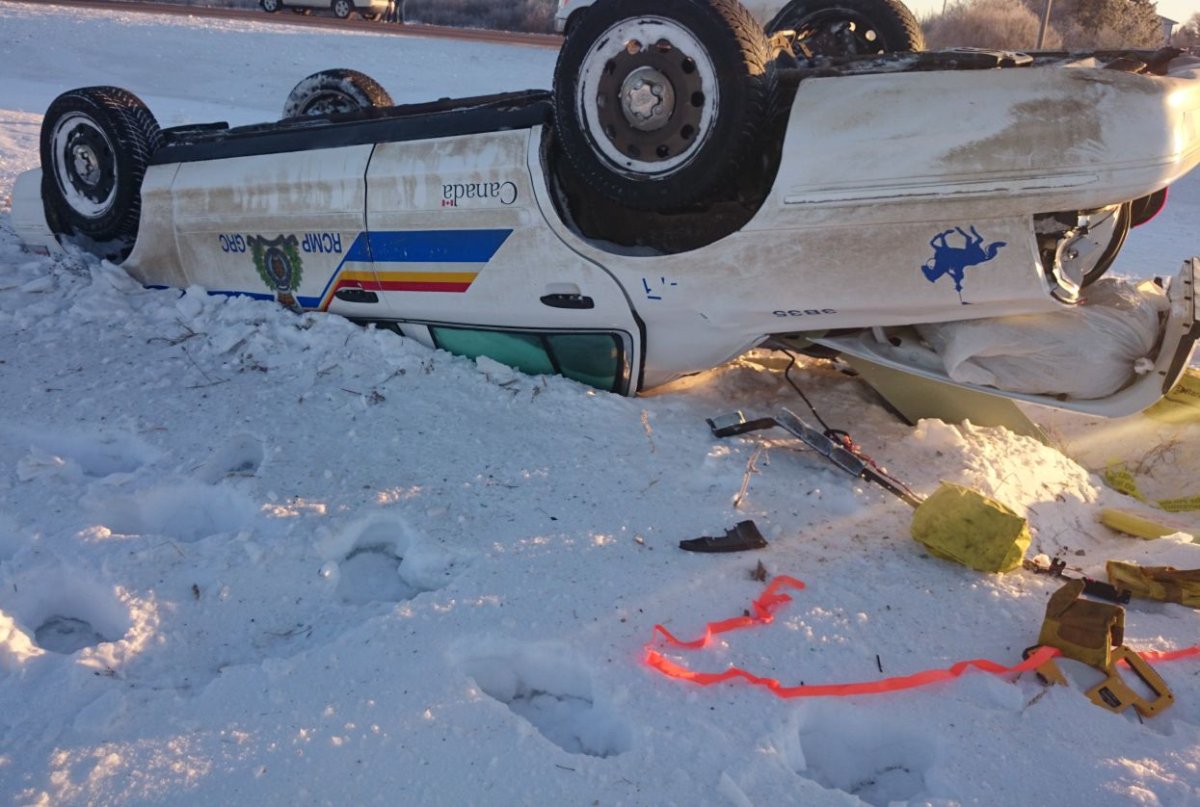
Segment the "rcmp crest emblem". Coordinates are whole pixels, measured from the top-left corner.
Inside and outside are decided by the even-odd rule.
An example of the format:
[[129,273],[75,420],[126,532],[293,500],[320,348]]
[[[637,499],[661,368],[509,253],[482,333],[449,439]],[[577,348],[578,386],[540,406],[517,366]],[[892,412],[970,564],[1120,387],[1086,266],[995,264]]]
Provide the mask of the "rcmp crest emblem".
[[272,239],[257,235],[246,239],[260,278],[275,294],[279,303],[296,309],[300,308],[294,296],[300,285],[302,274],[302,261],[300,256],[299,241],[295,235],[282,236]]

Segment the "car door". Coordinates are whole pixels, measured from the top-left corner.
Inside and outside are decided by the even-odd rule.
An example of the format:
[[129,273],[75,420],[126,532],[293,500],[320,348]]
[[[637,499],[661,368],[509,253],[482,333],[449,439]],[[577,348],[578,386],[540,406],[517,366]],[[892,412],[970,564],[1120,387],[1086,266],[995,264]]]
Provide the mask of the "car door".
[[[598,265],[567,248],[544,221],[527,160],[537,164],[537,130],[526,128],[377,145],[367,172],[368,243],[373,267],[389,316],[401,324],[404,332],[438,347],[469,356],[485,355],[532,373],[559,373],[614,392],[634,392],[641,358],[641,329],[619,284]],[[539,167],[536,182],[545,185]]]
[[270,299],[298,309],[326,310],[355,318],[375,318],[379,310],[378,299],[360,288],[374,283],[368,260],[334,292],[334,279],[366,254],[365,209],[366,192],[365,175],[372,145],[320,148],[319,132],[315,130],[309,150],[272,153],[254,153],[222,158],[216,150],[213,158],[180,163],[172,187],[172,203],[180,262],[188,281],[216,293],[244,294]]

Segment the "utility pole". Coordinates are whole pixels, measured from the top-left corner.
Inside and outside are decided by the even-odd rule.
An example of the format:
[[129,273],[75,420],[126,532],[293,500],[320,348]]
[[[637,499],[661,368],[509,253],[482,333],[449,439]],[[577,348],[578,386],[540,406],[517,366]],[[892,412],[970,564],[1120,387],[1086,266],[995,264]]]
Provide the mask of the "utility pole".
[[1045,34],[1048,26],[1053,0],[1045,0],[1045,5],[1041,19],[1036,46],[1036,50],[1042,50],[1044,46]]

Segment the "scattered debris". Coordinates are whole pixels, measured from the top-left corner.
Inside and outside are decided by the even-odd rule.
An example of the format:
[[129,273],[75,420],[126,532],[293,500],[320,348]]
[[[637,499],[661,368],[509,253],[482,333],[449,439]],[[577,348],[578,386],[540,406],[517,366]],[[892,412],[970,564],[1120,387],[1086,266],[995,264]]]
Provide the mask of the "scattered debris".
[[[1050,597],[1037,644],[1023,652],[1026,660],[1045,648],[1053,648],[1064,658],[1080,662],[1104,673],[1107,677],[1085,693],[1090,700],[1109,711],[1120,712],[1132,707],[1142,717],[1151,717],[1170,707],[1175,699],[1165,682],[1139,654],[1124,645],[1124,611],[1121,606],[1082,599],[1086,585],[1084,580],[1071,580]],[[1046,683],[1060,685],[1069,684],[1053,656],[1036,666],[1037,675]],[[1132,689],[1122,678],[1117,668],[1118,663],[1126,663],[1153,697],[1148,699]]]
[[747,463],[741,486],[732,503],[735,509],[739,507],[741,503],[748,491],[751,475],[758,472],[756,465],[758,459],[764,450],[764,446],[757,446]]
[[[1043,555],[1039,555],[1032,559],[1024,561],[1022,565],[1026,570],[1067,581],[1080,580],[1084,582],[1084,594],[1122,605],[1130,601],[1131,594],[1128,590],[1083,576],[1077,578],[1066,575],[1064,571],[1068,569],[1066,562],[1060,559],[1051,559]],[[1081,570],[1071,569],[1077,572]]]
[[924,544],[937,556],[955,561],[981,571],[1009,571],[1020,566],[1031,540],[1026,520],[998,501],[971,489],[945,482],[930,497],[923,499],[902,482],[889,474],[855,444],[848,433],[828,428],[821,432],[784,407],[776,417],[748,420],[741,411],[706,419],[715,437],[722,438],[773,427],[783,428],[846,473],[879,485],[915,509],[911,528],[914,539]]
[[1106,566],[1107,575],[1113,586],[1124,588],[1127,599],[1130,594],[1139,598],[1176,603],[1200,609],[1200,569],[1180,570],[1170,566],[1139,566],[1133,563],[1109,561]]
[[739,523],[727,531],[724,536],[718,537],[703,536],[698,538],[679,541],[680,548],[687,551],[709,553],[719,553],[743,551],[763,548],[768,545],[753,520],[746,520]]

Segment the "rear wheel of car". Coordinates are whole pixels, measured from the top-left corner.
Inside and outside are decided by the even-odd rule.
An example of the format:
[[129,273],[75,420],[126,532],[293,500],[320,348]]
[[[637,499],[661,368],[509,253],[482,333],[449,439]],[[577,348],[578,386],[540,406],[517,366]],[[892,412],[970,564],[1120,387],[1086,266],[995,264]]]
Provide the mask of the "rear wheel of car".
[[1168,191],[1165,187],[1149,195],[1135,200],[1131,204],[1131,227],[1138,227],[1149,222],[1163,209],[1167,200]]
[[1087,287],[1101,278],[1112,265],[1127,239],[1133,220],[1133,209],[1131,203],[1125,203],[1101,214],[1098,229],[1102,235],[1103,251],[1090,268],[1083,274],[1081,287]]
[[340,19],[345,19],[353,12],[355,7],[352,0],[332,0],[331,9],[336,17]]
[[920,26],[908,8],[898,0],[793,0],[767,25],[767,31],[796,30],[798,39],[815,55],[838,56],[868,55],[902,51],[918,51],[924,49],[924,41]]
[[670,211],[728,195],[741,166],[760,157],[759,138],[775,102],[776,78],[768,40],[756,20],[735,0],[613,0],[593,5],[568,34],[555,67],[554,94],[557,139],[567,161],[586,185],[615,202],[638,209]]
[[272,13],[279,11],[282,7],[280,0],[260,0],[260,6],[265,12]]
[[136,241],[141,208],[141,185],[150,157],[164,142],[155,117],[138,97],[120,88],[101,86],[71,90],[52,101],[43,119],[40,138],[43,200],[48,223],[55,232],[84,237],[94,252],[112,260],[122,260]]
[[330,69],[313,74],[300,81],[293,89],[286,100],[283,109],[283,118],[326,115],[394,105],[393,99],[381,85],[369,76],[351,69]]

